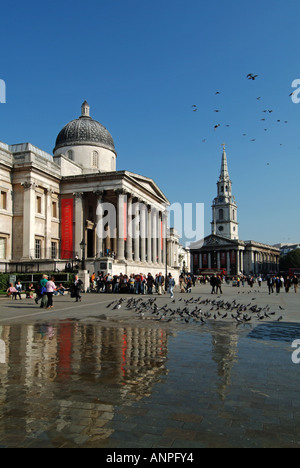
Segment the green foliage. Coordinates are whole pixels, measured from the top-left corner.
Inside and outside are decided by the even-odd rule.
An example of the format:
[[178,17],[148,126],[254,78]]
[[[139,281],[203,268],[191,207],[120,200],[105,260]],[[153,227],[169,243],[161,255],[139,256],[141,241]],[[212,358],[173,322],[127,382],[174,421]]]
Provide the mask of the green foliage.
[[286,271],[290,268],[300,268],[300,249],[297,249],[292,251],[280,258],[280,270],[282,271]]

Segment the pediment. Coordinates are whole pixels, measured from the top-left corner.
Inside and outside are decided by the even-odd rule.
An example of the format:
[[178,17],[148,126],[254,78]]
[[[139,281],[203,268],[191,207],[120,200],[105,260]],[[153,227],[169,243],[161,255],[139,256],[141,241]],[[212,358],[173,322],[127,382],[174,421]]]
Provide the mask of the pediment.
[[190,249],[196,249],[208,247],[212,247],[216,246],[217,247],[236,246],[240,243],[238,240],[234,240],[226,238],[221,236],[214,235],[210,235],[199,241],[190,244]]
[[161,202],[168,204],[170,203],[163,193],[152,179],[134,173],[130,173],[126,171],[126,175],[130,178],[133,183],[148,193],[152,194],[154,196],[159,198]]

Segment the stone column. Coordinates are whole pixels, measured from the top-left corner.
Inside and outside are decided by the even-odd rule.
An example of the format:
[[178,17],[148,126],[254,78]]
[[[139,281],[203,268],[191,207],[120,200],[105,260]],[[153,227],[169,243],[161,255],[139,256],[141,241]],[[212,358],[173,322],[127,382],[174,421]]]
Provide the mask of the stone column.
[[104,191],[98,190],[93,192],[96,198],[96,257],[99,258],[103,255],[103,226],[101,220],[102,222],[103,215],[101,207],[104,197]]
[[46,189],[46,202],[45,223],[45,253],[44,258],[51,258],[51,234],[52,228],[51,230],[52,210],[52,194],[54,193],[52,189]]
[[151,239],[152,229],[152,220],[151,205],[147,205],[147,215],[148,219],[147,228],[147,262],[150,263],[152,262],[152,243]]
[[153,247],[152,246],[153,259],[153,263],[157,264],[157,216],[158,214],[156,208],[152,209],[152,231],[151,235],[152,239],[152,243]]
[[244,268],[244,251],[241,250],[240,253],[240,269],[243,274]]
[[121,189],[116,191],[118,196],[117,209],[117,253],[116,251],[117,256],[117,260],[122,261],[125,259],[125,235],[124,237],[125,231],[125,216],[127,216],[127,213],[125,213],[125,207],[126,199],[125,192]]
[[219,270],[221,266],[220,257],[220,253],[221,252],[217,251],[217,267]]
[[211,266],[211,252],[209,252],[208,255],[208,267],[210,270]]
[[146,246],[147,226],[147,209],[146,205],[142,202],[140,204],[140,258],[141,262],[145,262],[146,260]]
[[131,223],[132,217],[132,196],[131,194],[127,194],[127,234],[126,253],[126,257],[128,261],[132,261],[132,231],[131,233],[132,227]]
[[230,269],[230,253],[228,250],[226,253],[226,265],[227,273],[229,276],[231,272]]
[[84,237],[83,230],[83,192],[75,192],[73,195],[75,199],[75,224],[74,241],[74,245],[75,255],[77,255],[81,258],[82,252],[80,246],[80,244]]
[[167,213],[165,210],[162,214],[163,230],[163,244],[162,261],[166,269],[167,269],[167,220],[168,218]]
[[237,249],[236,254],[236,272],[238,276],[240,273],[240,253],[239,249]]
[[202,253],[199,253],[199,269],[202,269],[203,262],[202,257]]
[[161,212],[158,212],[158,217],[157,236],[157,240],[158,258],[158,263],[161,264],[162,262],[162,245],[161,228],[162,216]]
[[22,255],[24,259],[29,259],[35,256],[35,220],[36,204],[35,183],[27,181],[21,184],[24,188],[23,207],[23,253]]
[[134,202],[132,207],[133,209],[133,231],[132,235],[134,244],[134,261],[139,263],[140,259],[140,224],[139,203],[139,199],[136,198],[132,201]]

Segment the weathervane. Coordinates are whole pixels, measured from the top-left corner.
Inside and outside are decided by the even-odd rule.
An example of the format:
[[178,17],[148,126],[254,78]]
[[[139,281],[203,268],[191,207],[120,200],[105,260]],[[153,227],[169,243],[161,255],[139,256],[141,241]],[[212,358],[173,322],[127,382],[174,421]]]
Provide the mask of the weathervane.
[[222,143],[221,146],[223,147],[223,151],[225,151],[225,143]]

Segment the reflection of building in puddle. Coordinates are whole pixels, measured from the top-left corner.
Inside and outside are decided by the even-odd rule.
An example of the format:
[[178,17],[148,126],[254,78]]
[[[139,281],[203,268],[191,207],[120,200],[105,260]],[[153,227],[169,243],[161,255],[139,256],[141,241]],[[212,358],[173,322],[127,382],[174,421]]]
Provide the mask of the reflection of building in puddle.
[[[130,405],[139,399],[150,395],[154,384],[166,373],[166,367],[168,333],[163,329],[103,327],[98,324],[86,324],[72,321],[52,325],[44,324],[32,326],[20,325],[3,327],[0,337],[6,344],[6,364],[0,368],[1,378],[5,384],[0,403],[5,401],[12,411],[20,405],[19,397],[23,402],[21,426],[29,437],[35,437],[47,430],[50,423],[59,436],[78,443],[97,438],[106,439],[112,432],[107,423],[114,418],[116,407],[123,404]],[[18,391],[12,396],[11,388],[17,385]]]
[[224,401],[226,397],[226,393],[231,382],[231,375],[233,366],[237,359],[238,338],[237,334],[233,332],[233,328],[224,333],[224,329],[222,329],[222,334],[220,329],[216,327],[216,330],[212,331],[212,359],[216,362],[218,371],[217,372],[218,377],[219,375],[218,390],[219,396],[222,401]]

